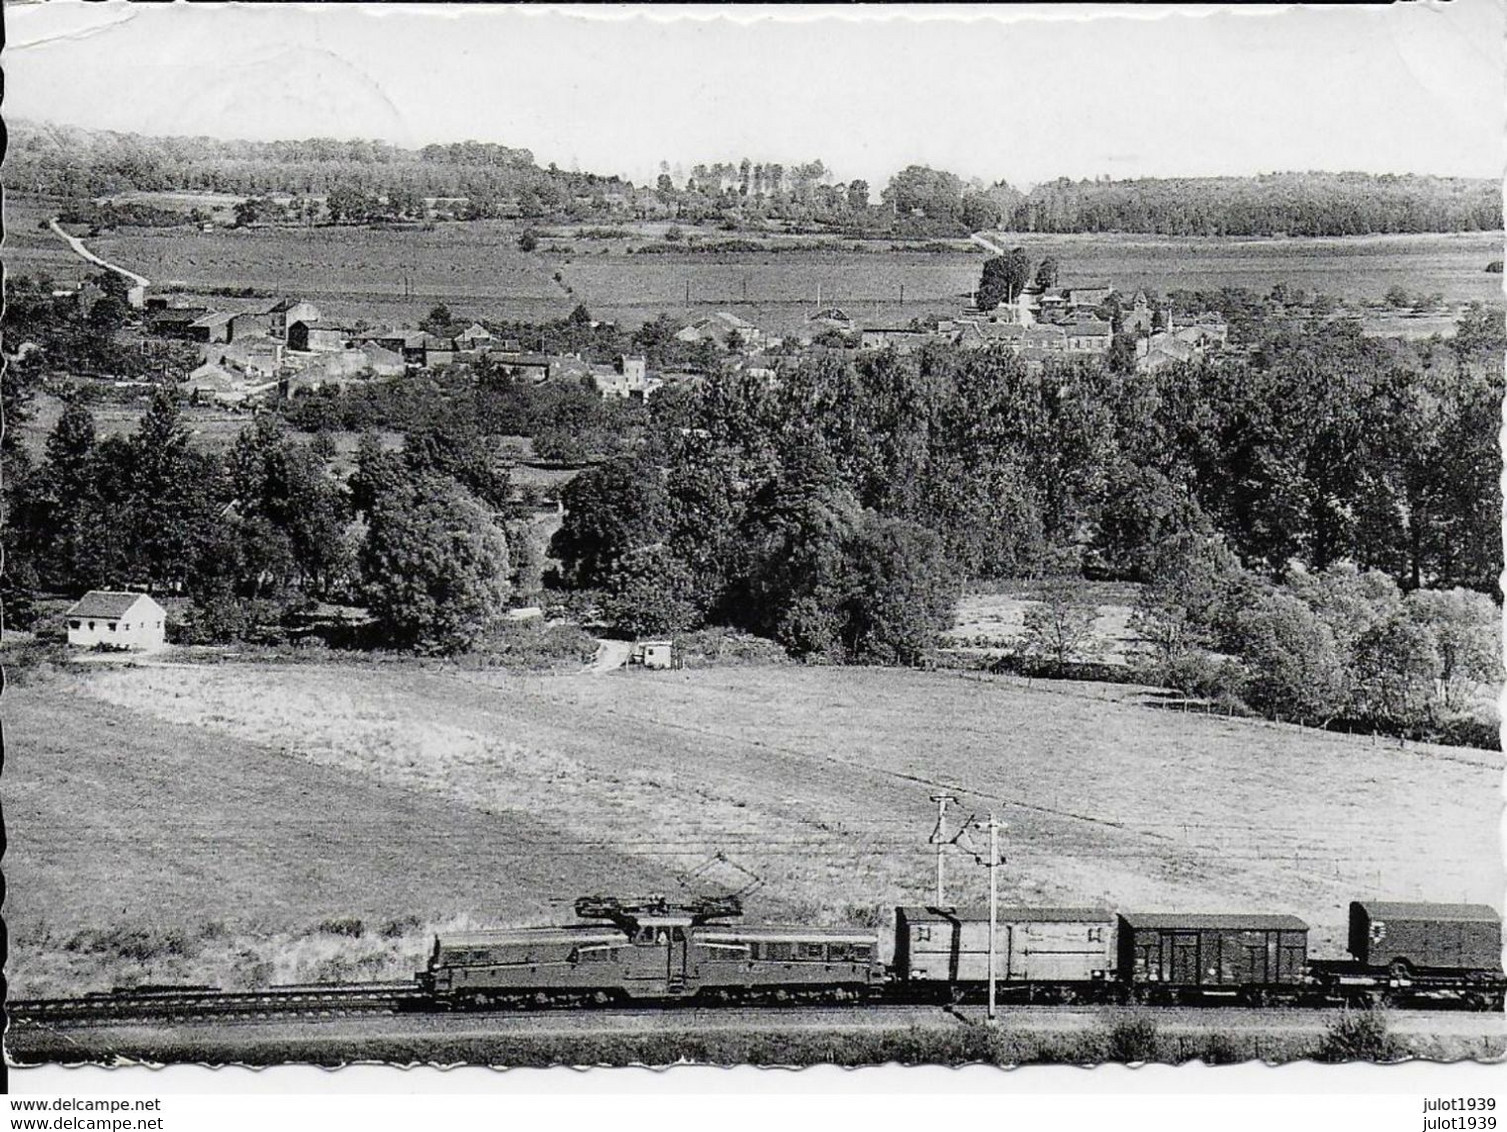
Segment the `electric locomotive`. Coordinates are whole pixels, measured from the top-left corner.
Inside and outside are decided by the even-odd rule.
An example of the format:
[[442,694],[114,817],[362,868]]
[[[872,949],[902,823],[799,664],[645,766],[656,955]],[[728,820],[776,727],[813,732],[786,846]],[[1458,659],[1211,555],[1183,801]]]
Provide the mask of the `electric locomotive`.
[[737,925],[726,922],[742,914],[741,901],[735,896],[706,897],[675,903],[661,896],[628,899],[593,895],[576,901],[577,917],[591,922],[560,927],[509,929],[437,937],[427,969],[418,975],[419,984],[437,1005],[459,1007],[537,1007],[635,1001],[847,1002],[869,997],[884,983],[875,932],[790,925]]

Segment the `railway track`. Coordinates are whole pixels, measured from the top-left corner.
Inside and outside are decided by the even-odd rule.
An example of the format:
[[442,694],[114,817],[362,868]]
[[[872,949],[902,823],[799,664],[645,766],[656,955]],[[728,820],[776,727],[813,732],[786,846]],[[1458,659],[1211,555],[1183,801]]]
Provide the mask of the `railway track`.
[[280,986],[258,991],[228,991],[207,987],[146,988],[91,994],[80,998],[19,1000],[6,1004],[12,1022],[27,1024],[83,1024],[123,1022],[259,1021],[277,1019],[320,1019],[397,1013],[424,1007],[429,999],[411,982],[334,985],[327,984]]

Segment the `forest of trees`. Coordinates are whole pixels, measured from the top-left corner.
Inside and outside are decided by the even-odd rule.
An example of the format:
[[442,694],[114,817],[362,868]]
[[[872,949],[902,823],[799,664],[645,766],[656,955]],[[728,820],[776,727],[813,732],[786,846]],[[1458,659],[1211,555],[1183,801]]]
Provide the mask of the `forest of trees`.
[[328,468],[332,451],[323,437],[298,440],[271,414],[250,422],[224,456],[197,447],[169,388],[157,392],[134,433],[100,438],[87,404],[71,401],[51,431],[40,462],[12,443],[6,444],[5,510],[8,534],[4,591],[7,624],[21,627],[30,619],[30,594],[145,584],[193,599],[175,633],[184,642],[255,639],[259,631],[275,631],[290,610],[315,599],[363,603],[374,616],[373,641],[389,647],[448,653],[467,649],[497,623],[512,596],[532,601],[541,585],[542,550],[529,532],[529,508],[516,507],[508,476],[496,466],[494,448],[463,414],[413,425],[399,451],[386,451],[372,434],[363,438],[349,484],[342,484]]
[[10,122],[5,171],[9,188],[48,197],[79,200],[128,191],[217,192],[250,196],[327,194],[335,190],[381,197],[393,192],[414,198],[435,197],[465,198],[477,218],[495,214],[505,207],[524,215],[548,215],[565,206],[577,195],[596,196],[630,188],[617,178],[539,168],[528,151],[475,142],[428,146],[416,152],[373,141],[322,139],[264,142],[146,136],[24,122]]
[[[567,519],[553,546],[569,585],[599,592],[608,615],[633,632],[667,632],[711,623],[771,636],[797,655],[830,662],[912,663],[934,645],[962,582],[1043,575],[1124,579],[1144,583],[1143,636],[1161,645],[1164,678],[1201,689],[1231,683],[1255,709],[1316,721],[1356,713],[1373,723],[1383,718],[1375,688],[1350,673],[1332,640],[1325,647],[1342,679],[1316,684],[1308,647],[1334,632],[1291,591],[1305,579],[1362,575],[1398,648],[1419,634],[1397,624],[1402,594],[1466,590],[1495,595],[1501,563],[1496,424],[1503,388],[1498,358],[1507,344],[1499,319],[1476,307],[1453,340],[1419,347],[1363,337],[1346,327],[1274,335],[1253,358],[1172,366],[1149,375],[1122,375],[1094,362],[1032,370],[1008,353],[929,348],[921,353],[806,362],[776,385],[728,373],[664,396],[654,405],[650,447],[585,473],[566,489]],[[1198,659],[1223,648],[1247,663],[1238,680]]]
[[[842,180],[819,159],[792,164],[722,161],[673,170],[664,162],[654,185],[638,189],[618,177],[540,168],[528,150],[470,141],[405,150],[376,141],[321,139],[267,142],[152,137],[23,122],[11,122],[6,164],[8,188],[75,202],[130,190],[223,192],[251,197],[332,195],[331,221],[423,216],[427,198],[453,198],[463,219],[498,216],[606,218],[621,208],[740,228],[774,221],[854,234],[940,236],[997,228],[1026,232],[1129,232],[1187,236],[1310,236],[1495,230],[1503,227],[1500,187],[1494,180],[1357,173],[1281,173],[1248,177],[1051,181],[1024,193],[1002,180],[990,185],[917,164],[895,172],[873,202],[870,184],[862,179]],[[150,214],[117,209],[113,221],[139,223]]]
[[[469,649],[513,600],[538,600],[545,557],[526,520],[539,500],[514,490],[497,451],[500,436],[533,435],[537,450],[594,462],[564,489],[565,522],[553,541],[556,593],[595,603],[608,623],[635,635],[722,625],[759,633],[811,662],[911,664],[932,654],[964,583],[1033,577],[1122,579],[1142,584],[1136,626],[1158,680],[1294,720],[1352,719],[1398,731],[1468,737],[1458,692],[1493,662],[1477,631],[1492,624],[1502,559],[1497,438],[1507,334],[1498,315],[1474,305],[1449,337],[1413,343],[1364,337],[1351,326],[1265,327],[1250,352],[1134,374],[1093,360],[1030,367],[1010,353],[935,345],[916,352],[803,359],[777,381],[712,367],[701,380],[663,388],[650,404],[606,403],[582,385],[535,386],[499,368],[456,372],[302,400],[255,419],[223,457],[196,448],[166,384],[131,436],[99,438],[84,400],[70,401],[36,461],[14,440],[27,411],[23,366],[7,373],[5,602],[10,624],[25,624],[30,596],[138,581],[193,597],[182,640],[241,638],[282,620],[289,606],[315,599],[362,604],[374,614],[380,643],[428,653]],[[622,334],[580,315],[532,332],[592,354],[622,347]],[[329,429],[365,431],[348,483],[333,475]],[[1037,616],[1038,634],[1063,639],[1072,616]],[[398,452],[376,443],[376,428],[404,434]],[[667,337],[651,321],[643,346]]]

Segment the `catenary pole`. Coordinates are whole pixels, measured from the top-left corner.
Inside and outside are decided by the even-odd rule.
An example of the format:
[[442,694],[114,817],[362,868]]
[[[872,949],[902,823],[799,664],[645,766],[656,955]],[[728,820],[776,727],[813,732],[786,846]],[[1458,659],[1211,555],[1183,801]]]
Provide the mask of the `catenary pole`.
[[944,873],[945,849],[947,842],[945,819],[946,808],[949,802],[957,801],[955,796],[944,794],[931,795],[931,800],[938,805],[937,827],[934,836],[936,847],[936,881],[935,904],[938,909],[945,907]]
[[991,812],[989,818],[990,845],[988,862],[990,891],[989,896],[988,965],[988,995],[987,1018],[992,1022],[996,1017],[996,975],[998,896],[997,872],[1000,862],[998,839],[1000,827],[995,814]]

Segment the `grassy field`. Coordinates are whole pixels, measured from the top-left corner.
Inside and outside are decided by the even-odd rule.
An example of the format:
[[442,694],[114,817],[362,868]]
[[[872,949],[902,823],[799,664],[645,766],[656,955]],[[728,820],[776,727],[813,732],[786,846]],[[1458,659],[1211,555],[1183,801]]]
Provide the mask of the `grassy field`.
[[[894,251],[891,240],[876,241],[869,252],[764,252],[631,255],[625,251],[656,237],[650,229],[625,240],[577,238],[571,228],[546,237],[538,254],[518,250],[519,222],[477,222],[381,229],[323,227],[249,230],[122,229],[92,241],[95,251],[160,283],[179,282],[193,287],[246,286],[311,298],[335,318],[412,323],[438,301],[471,316],[534,320],[560,317],[582,301],[598,316],[634,325],[661,312],[683,315],[731,309],[775,333],[798,333],[815,307],[818,286],[824,306],[841,305],[856,319],[872,323],[904,322],[918,315],[956,313],[960,296],[975,286],[984,251]],[[1034,258],[1053,254],[1062,264],[1063,281],[1108,277],[1123,291],[1245,287],[1263,294],[1278,282],[1359,302],[1375,302],[1396,284],[1413,293],[1442,293],[1451,310],[1423,318],[1370,317],[1370,329],[1413,336],[1448,330],[1455,308],[1471,300],[1502,302],[1501,277],[1485,273],[1486,262],[1501,256],[1501,232],[1332,239],[1192,239],[1130,235],[1000,235],[1001,242],[1023,245]],[[63,279],[78,274],[74,260],[58,240],[35,229],[49,210],[26,197],[7,201],[8,265],[14,272],[44,268]],[[737,233],[703,231],[704,240],[746,238]],[[796,238],[760,235],[760,241],[789,244]]]
[[439,301],[473,317],[544,319],[564,316],[576,303],[552,277],[553,269],[541,257],[525,255],[517,247],[518,228],[506,223],[483,222],[402,228],[285,228],[202,232],[167,229],[121,229],[90,242],[99,255],[137,271],[158,284],[249,286],[310,299],[329,317],[384,323],[417,320]]
[[[765,879],[751,915],[884,924],[886,907],[927,898],[932,877],[930,793],[945,785],[963,796],[961,816],[994,808],[1009,825],[1003,899],[1036,903],[1104,902],[1122,908],[1290,910],[1311,920],[1316,952],[1338,952],[1347,902],[1356,896],[1496,900],[1503,886],[1498,840],[1501,757],[1467,750],[1404,750],[1288,727],[1169,713],[1142,706],[1134,689],[971,680],[950,673],[784,667],[531,678],[412,665],[287,666],[248,664],[97,667],[7,691],[8,916],[16,994],[188,976],[220,984],[343,973],[400,976],[421,959],[428,931],[439,925],[550,922],[583,891],[679,890],[676,876],[721,850]],[[950,895],[963,902],[984,896],[984,872],[957,858]],[[338,927],[360,918],[361,938]]]
[[[995,591],[966,593],[958,600],[952,628],[944,635],[944,641],[973,651],[997,655],[1009,648],[1018,647],[1025,630],[1025,614],[1033,603],[1043,599],[1041,584],[1024,581],[1014,584],[1007,583]],[[1095,615],[1091,628],[1092,638],[1082,643],[1083,659],[1099,663],[1128,664],[1137,650],[1138,639],[1129,626],[1139,588],[1132,584],[1078,581],[1074,583],[1075,601],[1094,608]]]
[[75,284],[98,269],[74,254],[64,241],[43,227],[48,218],[56,214],[56,206],[46,204],[36,198],[7,193],[4,205],[4,228],[3,255],[6,271],[9,275],[46,275],[58,284]]

